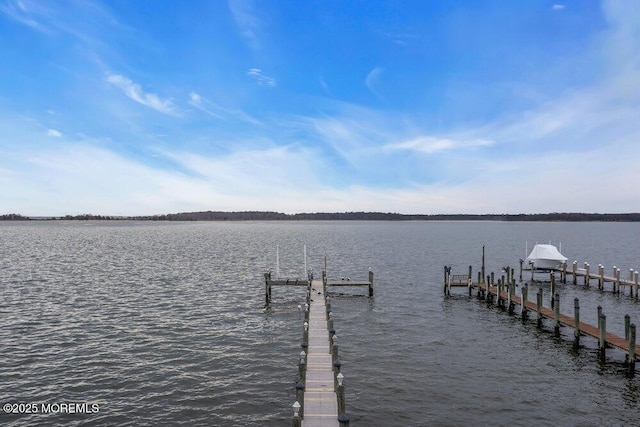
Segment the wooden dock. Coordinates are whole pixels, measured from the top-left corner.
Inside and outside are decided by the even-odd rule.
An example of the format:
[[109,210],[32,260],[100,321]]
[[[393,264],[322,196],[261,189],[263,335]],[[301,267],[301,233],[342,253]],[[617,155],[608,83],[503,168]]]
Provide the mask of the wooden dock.
[[[271,302],[272,296],[272,288],[275,286],[304,286],[308,288],[314,280],[312,273],[308,273],[308,279],[302,279],[298,278],[294,279],[273,279],[272,276],[271,271],[264,273],[265,285],[265,305],[267,305]],[[368,280],[351,280],[351,278],[342,278],[339,280],[329,280],[326,275],[326,270],[323,270],[322,279],[319,283],[324,283],[325,287],[346,287],[348,286],[353,287],[368,286],[368,295],[373,297],[373,287],[374,275],[370,269],[368,275]]]
[[552,276],[552,289],[551,308],[544,307],[542,289],[537,292],[535,302],[528,299],[528,283],[522,286],[520,296],[516,295],[515,288],[515,281],[511,277],[512,271],[507,271],[508,280],[503,276],[499,279],[496,287],[493,273],[484,281],[473,282],[471,278],[471,267],[469,267],[469,274],[453,274],[450,267],[445,266],[444,271],[445,275],[444,286],[445,295],[449,295],[452,287],[467,287],[470,297],[473,289],[477,289],[478,297],[490,302],[496,301],[496,306],[508,309],[510,314],[514,313],[516,305],[520,307],[520,311],[523,322],[527,319],[530,313],[536,313],[538,326],[541,326],[543,318],[554,320],[554,335],[559,336],[561,326],[574,328],[574,337],[576,346],[578,346],[581,335],[589,336],[598,340],[599,358],[604,361],[606,353],[606,348],[616,348],[626,354],[627,371],[630,376],[635,374],[636,355],[640,352],[640,346],[636,344],[636,326],[630,322],[629,316],[625,315],[625,338],[606,331],[606,315],[602,313],[602,309],[598,306],[598,325],[594,326],[580,321],[579,299],[574,299],[574,317],[559,312],[559,293],[555,291],[555,276]]
[[308,346],[305,379],[304,402],[304,412],[302,422],[302,427],[339,427],[337,397],[334,387],[334,373],[332,357],[329,344],[330,336],[328,326],[326,301],[323,282],[319,280],[312,280],[311,285],[311,291],[308,326]]
[[[294,414],[292,421],[292,427],[349,427],[349,418],[345,411],[345,399],[344,376],[341,371],[341,362],[339,358],[331,307],[327,294],[327,286],[331,285],[324,271],[321,280],[309,277],[305,307],[305,321],[298,370],[298,381],[296,385],[296,401],[293,406]],[[343,286],[370,286],[370,296],[372,293],[373,273],[370,272],[369,282],[353,281]],[[264,277],[269,288],[268,275]],[[288,281],[290,285],[296,282]]]
[[565,262],[559,271],[561,281],[566,284],[568,276],[572,276],[574,285],[578,284],[578,278],[582,276],[584,286],[589,287],[591,280],[597,280],[599,290],[605,290],[605,283],[612,283],[613,293],[624,293],[626,287],[629,289],[629,296],[638,299],[638,291],[639,283],[638,272],[630,268],[628,279],[621,277],[621,270],[614,265],[611,276],[605,274],[605,267],[599,263],[597,272],[592,272],[590,264],[585,262],[582,269],[577,267],[578,262],[574,261],[569,267]]

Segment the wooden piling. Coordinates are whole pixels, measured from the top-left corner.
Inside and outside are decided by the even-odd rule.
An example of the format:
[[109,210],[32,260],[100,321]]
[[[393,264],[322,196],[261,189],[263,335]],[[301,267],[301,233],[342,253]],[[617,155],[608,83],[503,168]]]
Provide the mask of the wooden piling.
[[577,260],[575,260],[572,265],[572,269],[573,275],[572,273],[573,279],[573,284],[576,285],[577,283]]
[[542,323],[542,310],[541,312],[542,307],[543,293],[542,288],[539,288],[539,290],[536,296],[537,297],[536,301],[537,315],[537,323],[538,327],[541,327]]
[[524,260],[522,259],[519,260],[520,267],[519,274],[519,279],[521,283],[523,280],[523,266]]
[[528,284],[525,283],[522,288],[521,293],[522,291],[521,317],[523,322],[527,320],[528,314],[527,308],[528,296]]
[[629,340],[630,324],[630,316],[627,314],[626,313],[624,317],[625,335],[625,340]]
[[601,264],[599,264],[598,269],[598,288],[599,290],[603,290],[604,288],[604,281],[605,283],[604,276],[604,266]]
[[600,334],[599,341],[599,357],[601,361],[605,361],[606,355],[606,314],[601,314],[599,318],[599,330]]
[[585,261],[584,266],[586,273],[584,277],[584,285],[585,287],[589,287],[590,283],[589,281],[590,277],[589,271],[590,267],[588,263],[587,264]]
[[560,335],[560,320],[559,322],[560,314],[560,313],[559,293],[557,293],[556,291],[555,296],[554,317],[554,335],[557,337],[561,336]]
[[579,300],[578,298],[574,298],[574,318],[575,322],[574,327],[574,347],[577,348],[579,347],[580,335],[580,313]]
[[373,288],[374,278],[374,274],[372,270],[369,270],[369,297],[372,297],[373,295]]
[[552,273],[550,273],[551,285],[551,297],[550,306],[552,309],[554,308],[556,291],[555,275],[552,271]]
[[635,373],[636,351],[636,324],[630,324],[629,346],[628,367],[628,372],[632,377]]

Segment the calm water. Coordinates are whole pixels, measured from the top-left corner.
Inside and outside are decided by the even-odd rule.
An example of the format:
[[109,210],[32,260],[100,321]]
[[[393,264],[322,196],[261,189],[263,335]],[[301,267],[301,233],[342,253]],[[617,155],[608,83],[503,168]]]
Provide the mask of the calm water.
[[[347,409],[353,426],[504,425],[563,425],[588,426],[640,424],[640,377],[629,379],[624,376],[624,354],[609,349],[607,364],[598,364],[595,339],[583,338],[580,351],[572,351],[572,330],[563,330],[560,340],[553,337],[549,325],[541,330],[459,291],[449,299],[442,296],[442,271],[445,264],[464,274],[469,264],[478,269],[484,244],[488,271],[516,265],[525,255],[525,242],[562,243],[562,251],[569,259],[619,267],[627,275],[629,268],[640,269],[640,224],[574,223],[431,222],[249,222],[225,223],[74,222],[0,223],[0,317],[2,324],[0,331],[0,403],[66,404],[79,403],[95,404],[99,410],[81,414],[41,413],[28,415],[0,414],[2,425],[144,425],[289,426],[303,318],[296,306],[304,299],[304,290],[275,288],[271,308],[264,309],[263,271],[276,268],[275,246],[279,244],[281,276],[304,277],[303,245],[307,244],[308,264],[319,272],[327,254],[330,278],[365,279],[370,266],[375,273],[375,297],[363,298],[364,288],[333,295],[332,303],[346,382]],[[562,284],[561,312],[572,313],[574,296],[581,298],[581,319],[594,323],[598,303],[608,316],[608,329],[622,334],[624,313],[640,325],[640,306],[628,298]],[[548,293],[549,283],[540,283]]]

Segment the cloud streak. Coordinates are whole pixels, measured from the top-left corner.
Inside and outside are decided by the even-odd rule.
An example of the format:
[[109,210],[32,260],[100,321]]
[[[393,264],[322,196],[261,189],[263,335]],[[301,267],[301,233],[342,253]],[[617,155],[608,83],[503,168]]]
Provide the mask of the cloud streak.
[[275,79],[264,74],[261,69],[257,68],[251,68],[247,71],[247,75],[250,77],[260,85],[262,86],[275,87],[276,85],[276,81]]
[[106,78],[107,82],[122,90],[126,96],[138,103],[162,113],[170,115],[178,115],[178,114],[171,100],[167,99],[163,99],[154,93],[148,93],[143,91],[140,85],[121,75],[108,73]]

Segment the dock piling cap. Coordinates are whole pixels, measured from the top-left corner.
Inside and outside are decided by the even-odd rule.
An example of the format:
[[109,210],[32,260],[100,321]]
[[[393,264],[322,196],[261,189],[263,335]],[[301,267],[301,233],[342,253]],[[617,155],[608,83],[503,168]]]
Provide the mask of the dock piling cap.
[[299,412],[301,407],[301,404],[297,401],[292,405],[294,413],[294,417],[298,417],[299,416]]

